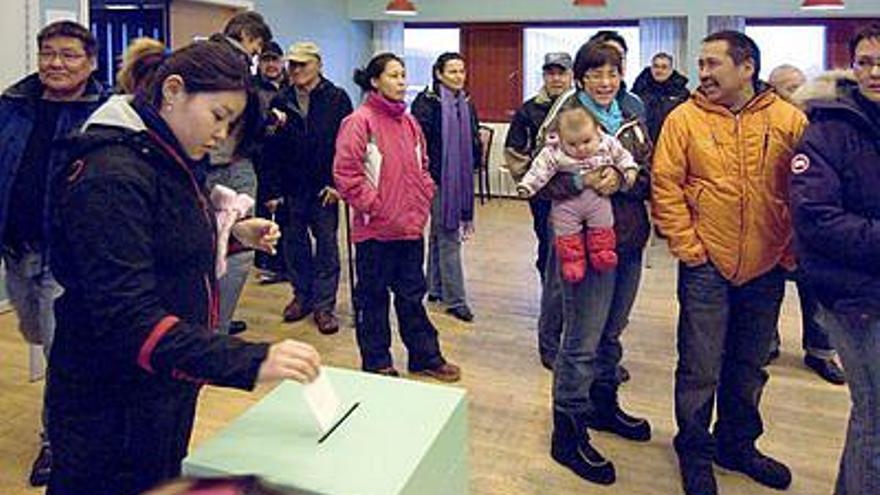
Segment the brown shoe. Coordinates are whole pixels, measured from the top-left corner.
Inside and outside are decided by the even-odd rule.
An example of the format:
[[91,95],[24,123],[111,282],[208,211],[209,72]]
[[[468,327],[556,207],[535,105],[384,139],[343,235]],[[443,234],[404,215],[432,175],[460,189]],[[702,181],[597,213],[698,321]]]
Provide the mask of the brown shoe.
[[413,371],[412,374],[430,377],[440,381],[450,383],[459,381],[461,377],[461,371],[460,367],[452,363],[447,362],[435,368],[416,371]]
[[339,324],[337,319],[332,312],[319,310],[314,312],[314,320],[318,328],[319,332],[325,335],[328,335],[337,333],[339,329]]
[[293,322],[301,320],[311,313],[311,309],[306,307],[298,297],[294,296],[288,305],[284,308],[283,317],[285,322]]

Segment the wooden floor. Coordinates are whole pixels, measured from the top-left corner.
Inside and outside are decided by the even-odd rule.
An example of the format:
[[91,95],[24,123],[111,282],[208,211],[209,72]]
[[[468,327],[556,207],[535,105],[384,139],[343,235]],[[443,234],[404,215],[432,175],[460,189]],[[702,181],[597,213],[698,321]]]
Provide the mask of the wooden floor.
[[[464,378],[459,385],[470,392],[472,494],[593,494],[664,495],[680,493],[678,473],[671,442],[675,431],[672,414],[672,373],[676,357],[674,330],[677,311],[674,296],[674,263],[661,243],[648,249],[652,268],[646,269],[631,323],[624,336],[626,364],[634,379],[622,389],[622,400],[632,412],[649,417],[655,436],[649,444],[636,444],[603,434],[595,434],[595,445],[616,463],[619,481],[609,489],[585,483],[549,459],[550,403],[550,376],[537,361],[535,330],[539,292],[534,263],[534,242],[527,204],[516,201],[495,200],[478,209],[478,235],[465,249],[468,295],[478,319],[472,325],[460,324],[436,307],[430,308],[447,357],[463,366]],[[826,384],[807,371],[801,364],[799,310],[791,287],[782,313],[783,355],[770,369],[771,379],[765,390],[763,405],[766,431],[760,447],[788,463],[794,472],[792,495],[831,494],[850,401],[846,389]],[[26,486],[26,477],[37,448],[41,385],[27,383],[26,351],[16,330],[14,315],[0,316],[0,494],[12,495],[40,493]],[[344,273],[339,305],[345,329],[333,337],[320,336],[311,321],[283,325],[279,313],[288,300],[289,288],[280,285],[264,287],[249,282],[238,315],[251,325],[246,338],[265,341],[289,336],[315,344],[327,364],[356,368],[359,364],[351,321],[347,280]],[[193,441],[196,445],[229,422],[267,392],[265,388],[254,394],[208,388],[203,394]],[[779,493],[760,487],[736,474],[718,473],[723,495],[755,495]],[[395,335],[394,353],[399,369],[405,369],[405,355]]]

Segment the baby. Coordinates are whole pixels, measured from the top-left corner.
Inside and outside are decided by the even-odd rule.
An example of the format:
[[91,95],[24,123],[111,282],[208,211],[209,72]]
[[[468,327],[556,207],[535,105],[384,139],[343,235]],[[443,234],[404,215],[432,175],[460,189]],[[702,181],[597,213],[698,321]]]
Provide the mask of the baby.
[[[571,172],[583,175],[594,174],[607,167],[612,167],[622,174],[625,188],[631,187],[637,177],[639,166],[617,139],[603,132],[592,114],[580,105],[560,109],[549,135],[546,144],[533,161],[532,166],[516,188],[521,197],[531,197],[547,184],[557,171]],[[586,274],[586,254],[589,253],[590,265],[599,272],[611,270],[617,265],[616,239],[613,227],[613,213],[610,199],[587,187],[581,194],[573,198],[553,201],[551,211],[551,220],[555,236],[555,245],[560,261],[562,276],[567,282],[579,282]],[[586,241],[581,234],[583,223],[586,223]]]

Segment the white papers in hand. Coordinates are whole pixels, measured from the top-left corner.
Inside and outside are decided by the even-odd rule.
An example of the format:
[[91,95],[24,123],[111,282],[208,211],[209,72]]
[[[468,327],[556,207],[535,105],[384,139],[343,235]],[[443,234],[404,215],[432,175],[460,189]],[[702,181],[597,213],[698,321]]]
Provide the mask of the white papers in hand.
[[340,406],[340,402],[335,390],[329,380],[324,373],[320,373],[314,382],[304,385],[303,391],[305,399],[320,428],[322,433],[326,433],[333,425],[339,412]]

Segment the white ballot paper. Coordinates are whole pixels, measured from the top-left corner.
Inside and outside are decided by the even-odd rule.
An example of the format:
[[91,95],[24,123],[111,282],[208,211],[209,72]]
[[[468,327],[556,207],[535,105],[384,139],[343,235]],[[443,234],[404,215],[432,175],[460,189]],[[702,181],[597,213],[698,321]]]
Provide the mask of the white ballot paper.
[[340,409],[340,401],[335,390],[327,377],[325,373],[320,373],[316,379],[311,383],[304,385],[303,391],[305,400],[308,405],[320,428],[322,433],[326,433],[334,424]]

